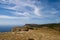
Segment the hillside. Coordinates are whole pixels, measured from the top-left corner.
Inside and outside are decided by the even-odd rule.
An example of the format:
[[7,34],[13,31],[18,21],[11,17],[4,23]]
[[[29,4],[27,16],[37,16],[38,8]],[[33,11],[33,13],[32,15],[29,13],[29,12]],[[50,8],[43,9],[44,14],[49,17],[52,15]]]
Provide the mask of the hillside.
[[41,24],[43,25],[39,24],[40,25],[36,24],[27,24],[23,26],[26,27],[24,26],[28,27],[39,28],[46,27],[57,30],[58,31],[60,31],[60,23],[52,23],[50,24]]
[[49,28],[41,28],[38,30],[32,30],[26,31],[14,32],[10,32],[0,33],[0,40],[60,40],[60,32],[54,30]]
[[0,40],[60,40],[60,24],[46,24],[42,25],[32,24],[27,24],[21,27],[19,26],[17,26],[13,28],[12,28],[10,32],[5,32],[1,33],[0,31]]

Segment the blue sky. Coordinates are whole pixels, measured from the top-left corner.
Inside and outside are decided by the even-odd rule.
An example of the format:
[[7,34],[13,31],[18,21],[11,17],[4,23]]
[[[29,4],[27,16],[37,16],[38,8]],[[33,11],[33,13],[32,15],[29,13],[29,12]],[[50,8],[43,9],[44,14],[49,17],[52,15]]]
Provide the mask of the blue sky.
[[0,25],[17,25],[30,24],[40,24],[53,23],[60,23],[60,0],[0,0]]

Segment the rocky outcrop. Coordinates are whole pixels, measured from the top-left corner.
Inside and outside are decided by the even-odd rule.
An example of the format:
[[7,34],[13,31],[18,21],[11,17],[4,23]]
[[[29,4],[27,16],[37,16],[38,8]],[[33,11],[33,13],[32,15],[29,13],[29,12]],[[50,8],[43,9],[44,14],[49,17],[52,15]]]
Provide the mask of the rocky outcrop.
[[26,26],[22,27],[14,27],[12,30],[12,32],[24,31],[27,31],[36,29],[37,28],[27,27],[29,26]]

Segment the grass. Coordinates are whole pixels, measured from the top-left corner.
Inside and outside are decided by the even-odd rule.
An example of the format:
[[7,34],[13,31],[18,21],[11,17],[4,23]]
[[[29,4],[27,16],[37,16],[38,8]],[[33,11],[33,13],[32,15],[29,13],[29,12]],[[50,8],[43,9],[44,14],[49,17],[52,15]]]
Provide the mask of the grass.
[[42,27],[44,28],[40,28],[37,30],[32,30],[26,31],[14,32],[10,32],[0,33],[0,40],[60,40],[60,32],[50,28],[46,28]]

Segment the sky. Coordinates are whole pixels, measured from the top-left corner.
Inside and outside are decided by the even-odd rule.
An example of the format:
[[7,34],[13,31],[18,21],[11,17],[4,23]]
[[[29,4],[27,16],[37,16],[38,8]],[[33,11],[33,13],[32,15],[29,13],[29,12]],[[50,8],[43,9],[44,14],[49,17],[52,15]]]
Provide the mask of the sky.
[[60,0],[0,0],[0,25],[18,25],[31,24],[41,24],[54,23],[60,23]]

